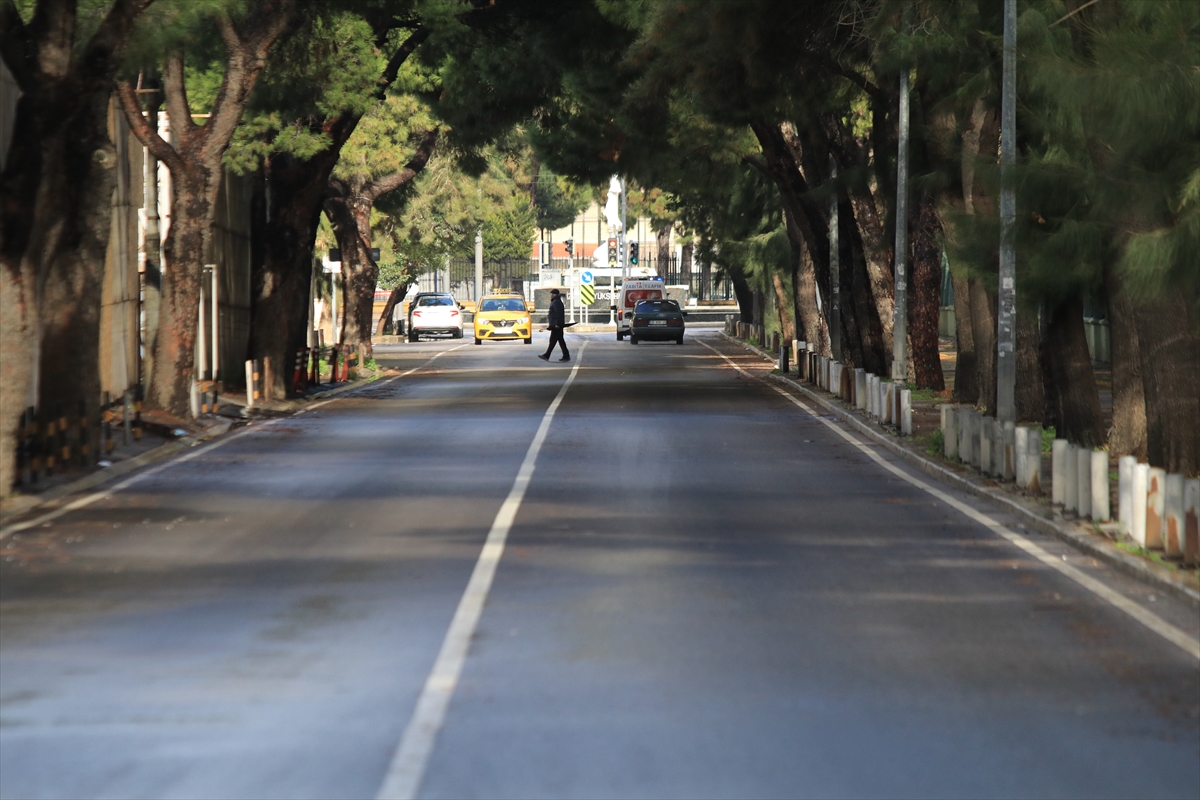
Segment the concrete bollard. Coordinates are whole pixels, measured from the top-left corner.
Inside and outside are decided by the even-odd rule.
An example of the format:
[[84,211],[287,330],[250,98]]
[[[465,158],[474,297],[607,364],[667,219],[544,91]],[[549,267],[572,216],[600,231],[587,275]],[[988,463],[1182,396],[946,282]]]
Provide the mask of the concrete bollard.
[[1144,547],[1148,549],[1162,549],[1163,545],[1162,537],[1164,524],[1164,517],[1165,483],[1166,473],[1164,469],[1151,466],[1148,471],[1146,497],[1146,527],[1145,531],[1146,541]]
[[842,379],[843,365],[837,361],[832,361],[830,371],[830,391],[839,398],[843,397],[842,388]]
[[1167,474],[1164,483],[1164,513],[1163,544],[1164,554],[1169,557],[1179,557],[1183,556],[1184,532],[1184,496],[1185,480],[1183,474]]
[[941,428],[943,435],[943,456],[948,460],[957,458],[958,454],[958,410],[956,406],[949,404],[944,404],[940,407],[941,421]]
[[1092,495],[1091,480],[1091,472],[1092,450],[1082,446],[1077,449],[1077,466],[1076,470],[1077,484],[1077,493],[1076,510],[1079,517],[1086,518],[1091,516],[1091,499]]
[[784,345],[780,345],[778,351],[778,365],[780,370],[783,375],[787,375],[790,370],[790,347]]
[[1111,518],[1110,482],[1108,474],[1109,460],[1107,451],[1098,450],[1091,452],[1090,478],[1091,492],[1090,509],[1092,519],[1097,522],[1108,522]]
[[867,374],[864,368],[854,368],[854,404],[857,409],[861,410],[865,410],[866,406],[866,378]]
[[957,419],[958,441],[958,458],[961,463],[968,464],[971,462],[970,414],[974,411],[968,406],[960,406],[958,409]]
[[983,416],[980,420],[978,442],[979,462],[978,466],[981,473],[990,474],[992,470],[993,460],[992,456],[994,439],[993,430],[995,421],[993,417]]
[[1064,506],[1066,498],[1066,467],[1067,451],[1069,444],[1065,439],[1054,439],[1052,446],[1051,485],[1052,504]]
[[1185,565],[1200,565],[1200,478],[1186,480],[1184,490],[1184,552],[1183,561]]
[[1147,544],[1146,519],[1147,505],[1147,490],[1149,483],[1149,464],[1137,463],[1134,468],[1132,486],[1132,522],[1131,537],[1138,546],[1145,548]]
[[1042,432],[1040,426],[1029,427],[1027,442],[1028,449],[1025,454],[1026,468],[1024,488],[1031,494],[1040,494],[1042,479]]
[[882,419],[883,424],[887,426],[894,426],[896,422],[894,411],[894,397],[896,384],[890,381],[883,384],[884,390],[882,399],[884,408]]
[[1121,456],[1118,461],[1118,511],[1119,533],[1124,536],[1132,536],[1133,502],[1133,486],[1134,470],[1137,464],[1136,457],[1132,456]]
[[900,433],[905,436],[912,436],[913,428],[913,422],[911,390],[903,389],[900,394],[901,418]]
[[1016,426],[1014,430],[1014,449],[1017,455],[1014,472],[1015,481],[1019,489],[1026,486],[1026,471],[1029,430],[1028,426]]
[[867,381],[866,400],[865,402],[868,415],[873,417],[877,414],[875,401],[877,394],[876,383],[878,379],[874,374],[868,373],[866,377]]
[[1078,513],[1078,482],[1079,447],[1072,443],[1068,443],[1067,450],[1064,456],[1064,495],[1063,502],[1064,510]]

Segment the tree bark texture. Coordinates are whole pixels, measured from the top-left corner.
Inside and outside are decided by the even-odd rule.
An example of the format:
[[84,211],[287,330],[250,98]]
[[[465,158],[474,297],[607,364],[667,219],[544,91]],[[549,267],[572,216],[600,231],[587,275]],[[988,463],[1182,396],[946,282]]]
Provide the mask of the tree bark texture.
[[1147,425],[1147,457],[1150,464],[1172,472],[1196,475],[1200,470],[1200,338],[1194,298],[1181,291],[1134,307],[1141,363]]
[[[112,148],[106,137],[107,84],[118,67],[136,19],[153,0],[114,0],[86,43],[77,43],[78,13],[76,1],[38,3],[29,24],[24,23],[14,3],[0,3],[0,54],[22,93],[16,105],[12,139],[0,180],[0,458],[0,495],[7,494],[15,479],[16,432],[25,407],[38,403],[44,384],[58,395],[84,399],[90,415],[98,404],[98,358],[86,364],[86,352],[99,342],[99,293],[78,300],[82,316],[72,323],[77,336],[58,351],[63,338],[56,334],[48,349],[41,338],[47,283],[57,297],[61,285],[90,286],[103,270],[112,210],[103,189],[114,165]],[[38,363],[57,362],[55,355],[76,365],[65,385],[53,374],[45,384],[39,375]],[[88,310],[94,301],[98,310],[93,316]]]
[[988,288],[983,277],[973,275],[966,280],[970,299],[970,324],[975,356],[975,380],[978,391],[976,405],[985,408],[988,414],[994,416],[996,409],[997,387],[996,378],[997,298],[995,293]]
[[167,111],[176,145],[169,144],[145,118],[133,86],[127,80],[118,83],[118,94],[133,132],[158,160],[166,164],[172,176],[171,225],[163,245],[164,268],[159,314],[159,325],[154,354],[155,372],[147,389],[147,404],[179,417],[189,416],[192,384],[195,372],[195,347],[204,263],[211,257],[216,202],[223,175],[222,159],[273,43],[284,30],[294,9],[295,0],[265,0],[240,32],[225,12],[217,12],[214,18],[225,49],[225,73],[207,123],[198,126],[192,117],[184,81],[184,63],[182,53],[169,53],[164,62],[163,79]]
[[782,339],[790,342],[795,336],[795,325],[790,313],[791,303],[791,294],[785,284],[781,275],[776,271],[771,274],[772,287],[774,291],[775,302],[781,333]]
[[1024,309],[1018,304],[1015,326],[1016,341],[1015,346],[1016,363],[1015,410],[1017,422],[1043,425],[1046,407],[1044,379],[1040,358],[1041,323],[1038,312],[1033,309]]
[[1047,312],[1043,328],[1041,357],[1045,379],[1048,424],[1053,425],[1058,437],[1088,448],[1104,446],[1104,425],[1092,366],[1084,330],[1082,298],[1075,294]]
[[1143,376],[1143,365],[1133,304],[1112,264],[1105,268],[1105,288],[1108,301],[1108,312],[1112,365],[1112,418],[1109,433],[1109,451],[1117,456],[1132,455],[1145,462],[1147,458],[1147,415]]
[[971,296],[968,278],[963,275],[956,275],[952,268],[951,275],[954,298],[954,313],[956,325],[956,361],[954,387],[954,397],[957,403],[975,406],[979,404],[978,366],[975,349],[971,310]]
[[912,228],[911,245],[912,254],[907,305],[907,319],[915,381],[918,388],[942,391],[945,387],[939,348],[940,299],[941,291],[941,227],[936,214],[934,197],[930,192],[925,192],[918,196]]
[[[285,154],[274,154],[264,166],[270,194],[262,238],[263,259],[255,264],[251,277],[251,314],[250,353],[252,358],[269,358],[273,364],[291,365],[298,350],[308,345],[309,310],[314,266],[313,245],[330,176],[348,132],[335,129],[341,142],[304,161]],[[275,369],[272,373],[271,396],[285,396],[290,389],[285,382],[285,370]]]

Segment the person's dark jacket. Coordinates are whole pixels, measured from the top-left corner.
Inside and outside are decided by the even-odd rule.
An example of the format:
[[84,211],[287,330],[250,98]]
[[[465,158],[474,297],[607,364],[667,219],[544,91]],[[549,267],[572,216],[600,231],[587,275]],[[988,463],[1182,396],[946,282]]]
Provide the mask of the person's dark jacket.
[[561,295],[553,298],[549,307],[548,314],[548,328],[562,328],[565,324],[565,310]]

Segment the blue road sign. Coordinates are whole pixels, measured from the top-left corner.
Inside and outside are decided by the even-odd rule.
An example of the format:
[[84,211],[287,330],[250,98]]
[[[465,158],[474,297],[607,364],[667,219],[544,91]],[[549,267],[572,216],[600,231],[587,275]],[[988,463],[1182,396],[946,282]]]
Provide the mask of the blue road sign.
[[583,284],[590,285],[594,283],[594,277],[592,272],[586,270],[580,273],[580,282]]

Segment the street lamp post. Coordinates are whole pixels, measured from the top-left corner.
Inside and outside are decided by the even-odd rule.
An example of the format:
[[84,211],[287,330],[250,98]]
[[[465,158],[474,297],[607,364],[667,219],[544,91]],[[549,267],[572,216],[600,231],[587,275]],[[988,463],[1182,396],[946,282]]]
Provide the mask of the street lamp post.
[[892,377],[894,381],[903,383],[907,378],[907,339],[906,326],[907,302],[907,270],[906,266],[908,239],[907,223],[908,219],[908,150],[909,128],[909,71],[905,67],[901,72],[899,107],[899,126],[897,172],[897,193],[895,217],[895,260],[894,293],[893,351]]

